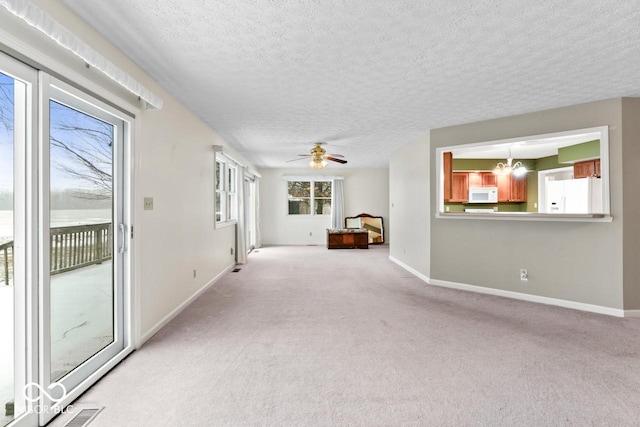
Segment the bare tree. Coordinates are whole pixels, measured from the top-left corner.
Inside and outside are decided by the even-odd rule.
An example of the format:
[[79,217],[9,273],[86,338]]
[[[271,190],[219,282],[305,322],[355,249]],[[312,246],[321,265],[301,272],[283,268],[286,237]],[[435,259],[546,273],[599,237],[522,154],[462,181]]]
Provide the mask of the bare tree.
[[[74,189],[72,195],[79,198],[95,200],[106,200],[111,198],[112,192],[112,169],[113,125],[96,119],[91,121],[89,126],[80,126],[63,115],[57,115],[51,123],[50,140],[52,150],[57,150],[56,160],[54,162],[56,168],[75,181],[84,184],[83,188]],[[53,111],[57,108],[67,109],[54,103],[51,107]]]
[[12,105],[14,101],[11,89],[13,87],[13,83],[0,83],[0,127],[4,128],[10,133],[13,129],[13,118],[9,110],[2,107],[5,105]]
[[[93,200],[107,200],[111,198],[112,192],[112,169],[113,125],[96,119],[73,120],[73,114],[83,114],[52,101],[51,106],[50,142],[52,153],[53,166],[77,184],[77,188],[73,189],[68,193],[77,198]],[[0,129],[11,135],[13,131],[13,95],[12,91],[13,83],[0,83]]]

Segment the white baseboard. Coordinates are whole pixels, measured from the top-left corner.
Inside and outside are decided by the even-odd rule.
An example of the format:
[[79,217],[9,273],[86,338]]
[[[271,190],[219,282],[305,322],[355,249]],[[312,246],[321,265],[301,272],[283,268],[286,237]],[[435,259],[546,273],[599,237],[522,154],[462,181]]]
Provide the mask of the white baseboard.
[[406,264],[394,257],[390,255],[389,256],[390,260],[406,270],[422,280],[428,283],[430,283],[430,278],[423,274]]
[[497,296],[562,307],[618,317],[640,317],[640,310],[625,310],[602,306],[548,297],[534,295],[511,291],[479,286],[435,279],[431,279],[391,256],[389,256],[389,259],[422,280],[431,285],[460,290],[473,292]]
[[137,348],[139,348],[154,335],[187,307],[205,291],[236,266],[233,262],[220,273],[207,283],[195,293],[166,316],[148,331],[144,333],[138,342]]

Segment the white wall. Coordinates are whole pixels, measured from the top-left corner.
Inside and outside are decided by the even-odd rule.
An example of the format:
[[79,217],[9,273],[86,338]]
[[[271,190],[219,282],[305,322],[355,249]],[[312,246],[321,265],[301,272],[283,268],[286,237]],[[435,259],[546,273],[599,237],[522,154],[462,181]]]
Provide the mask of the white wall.
[[429,186],[430,178],[428,165],[430,160],[430,140],[428,134],[407,145],[393,155],[390,160],[389,180],[390,184],[390,220],[393,237],[390,244],[390,257],[394,260],[410,267],[427,279],[430,275],[430,213]]
[[297,245],[312,244],[326,245],[326,229],[330,227],[330,216],[300,216],[287,214],[287,181],[281,178],[286,175],[309,176],[344,176],[345,216],[351,216],[366,213],[376,216],[382,216],[385,229],[385,238],[388,243],[390,234],[389,217],[389,178],[388,169],[347,169],[340,167],[329,167],[319,171],[310,168],[302,169],[261,169],[262,178],[260,182],[261,225],[262,245],[280,245],[293,244]]
[[[235,263],[229,249],[235,246],[235,226],[214,230],[214,191],[213,187],[214,159],[212,144],[225,145],[225,150],[241,161],[245,160],[223,142],[218,135],[105,40],[57,0],[41,0],[34,3],[113,62],[163,98],[165,106],[160,110],[137,109],[135,125],[136,129],[134,145],[137,152],[135,171],[138,177],[138,192],[135,196],[135,206],[138,212],[138,221],[135,225],[135,244],[139,253],[138,263],[135,267],[140,278],[138,299],[141,336],[148,336],[161,325],[163,320],[214,278]],[[11,31],[28,47],[41,50],[44,59],[48,58],[57,61],[81,76],[77,81],[92,82],[95,86],[94,91],[121,99],[130,105],[140,105],[135,97],[115,85],[95,70],[85,68],[83,61],[62,50],[35,30],[23,26],[17,19],[5,13],[1,17],[5,28],[10,25],[15,26]],[[154,211],[142,211],[142,197],[154,197]],[[197,270],[197,277],[193,278],[193,270]]]

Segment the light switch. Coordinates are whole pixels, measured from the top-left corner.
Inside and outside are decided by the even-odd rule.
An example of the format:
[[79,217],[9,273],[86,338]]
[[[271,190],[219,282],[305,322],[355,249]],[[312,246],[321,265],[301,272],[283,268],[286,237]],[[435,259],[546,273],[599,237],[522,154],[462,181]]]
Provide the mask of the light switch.
[[154,208],[154,201],[152,197],[144,197],[144,210],[153,210]]

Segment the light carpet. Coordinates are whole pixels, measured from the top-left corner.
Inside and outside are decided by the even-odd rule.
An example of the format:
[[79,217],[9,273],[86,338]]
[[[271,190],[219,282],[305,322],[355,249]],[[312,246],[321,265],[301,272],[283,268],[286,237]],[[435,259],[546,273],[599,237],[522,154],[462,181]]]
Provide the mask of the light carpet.
[[396,426],[405,425],[450,426],[625,426],[640,425],[640,322],[514,300],[429,286],[389,261],[387,247],[374,246],[367,250],[334,250],[304,247],[268,247],[252,253],[240,272],[226,275],[162,330],[81,397],[78,403],[95,404],[106,407],[91,426],[266,426]]

